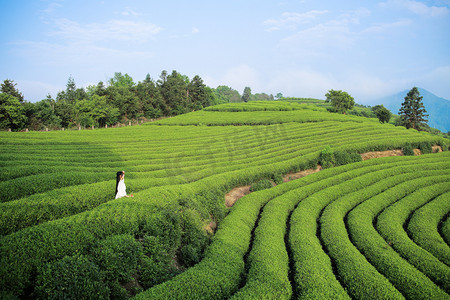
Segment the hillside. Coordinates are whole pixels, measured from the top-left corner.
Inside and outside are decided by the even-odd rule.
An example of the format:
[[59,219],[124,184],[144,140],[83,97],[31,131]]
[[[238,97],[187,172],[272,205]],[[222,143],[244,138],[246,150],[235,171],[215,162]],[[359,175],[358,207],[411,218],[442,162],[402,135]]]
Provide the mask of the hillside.
[[[428,114],[428,125],[433,128],[436,128],[445,133],[450,131],[450,101],[446,99],[439,97],[428,91],[424,89],[419,88],[420,95],[423,96],[423,103]],[[374,102],[375,103],[383,104],[387,108],[394,114],[398,114],[400,108],[408,91],[406,90],[401,92],[394,95],[382,98]]]
[[[0,132],[1,199],[0,208],[0,296],[38,298],[126,298],[136,294],[143,299],[169,299],[280,298],[300,295],[323,298],[362,298],[376,292],[379,298],[408,296],[445,297],[449,291],[447,283],[439,279],[448,275],[448,251],[439,246],[450,234],[450,223],[443,219],[448,211],[448,172],[450,168],[450,152],[432,153],[431,145],[438,145],[447,151],[450,141],[434,135],[380,123],[375,119],[328,113],[325,108],[305,104],[272,102],[230,103],[138,126],[80,131],[26,132]],[[388,237],[389,229],[380,237],[363,231],[362,236],[352,235],[351,240],[340,239],[347,231],[360,232],[348,222],[367,223],[362,229],[370,231],[374,222],[366,209],[351,211],[364,201],[376,216],[397,200],[408,199],[407,194],[422,201],[409,211],[430,205],[434,216],[442,230],[430,231],[438,237],[439,243],[423,247],[435,255],[434,260],[425,252],[418,261],[428,261],[424,271],[416,266],[415,248],[397,249],[397,237]],[[275,181],[286,174],[318,167],[319,163],[329,168],[312,175],[248,195],[229,208],[225,204],[225,194],[233,188],[266,180]],[[361,160],[360,152],[407,149],[419,148],[428,155]],[[127,190],[135,197],[114,199],[115,173],[125,169]],[[411,267],[396,253],[412,249]],[[390,265],[406,271],[400,274],[388,272]],[[333,245],[341,249],[352,248],[352,254],[339,252]],[[352,263],[364,265],[357,274]],[[383,253],[369,254],[372,249],[382,249]],[[328,208],[333,202],[343,207]],[[373,282],[367,289],[363,282]],[[390,257],[382,258],[385,251]]]

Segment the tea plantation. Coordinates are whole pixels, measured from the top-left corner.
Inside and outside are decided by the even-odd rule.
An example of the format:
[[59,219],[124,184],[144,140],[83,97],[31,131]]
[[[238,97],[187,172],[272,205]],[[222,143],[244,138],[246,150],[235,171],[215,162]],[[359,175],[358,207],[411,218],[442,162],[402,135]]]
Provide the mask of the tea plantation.
[[[450,291],[450,162],[449,141],[429,134],[381,123],[377,120],[329,113],[324,108],[306,104],[273,101],[218,105],[199,111],[138,126],[80,131],[0,133],[1,198],[0,207],[0,292],[1,298],[78,299],[138,298],[143,299],[391,299],[448,299]],[[315,168],[318,163],[328,167],[317,173],[250,194],[240,199],[230,209],[225,206],[225,194],[233,188],[275,178],[291,172]],[[363,161],[343,158],[366,152],[418,147],[425,154],[436,144],[445,151],[414,156],[385,157]],[[115,172],[125,170],[127,191],[134,194],[133,198],[114,199]],[[325,157],[330,154],[331,160],[325,162]]]

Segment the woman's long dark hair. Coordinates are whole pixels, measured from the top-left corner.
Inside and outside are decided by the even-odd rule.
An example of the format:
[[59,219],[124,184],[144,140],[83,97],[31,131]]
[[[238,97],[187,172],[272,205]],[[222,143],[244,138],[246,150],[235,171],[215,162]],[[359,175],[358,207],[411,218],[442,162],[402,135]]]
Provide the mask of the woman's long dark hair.
[[116,182],[115,195],[117,195],[118,191],[118,185],[120,181],[121,178],[119,178],[123,175],[123,171],[118,171],[120,172],[117,172],[116,178]]

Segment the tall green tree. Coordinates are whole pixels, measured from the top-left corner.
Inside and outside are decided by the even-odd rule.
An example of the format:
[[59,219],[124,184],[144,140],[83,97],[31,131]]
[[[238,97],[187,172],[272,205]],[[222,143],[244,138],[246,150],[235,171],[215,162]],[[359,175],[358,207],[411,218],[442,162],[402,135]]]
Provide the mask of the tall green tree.
[[161,94],[156,84],[152,79],[148,73],[145,79],[143,82],[139,82],[136,86],[136,94],[139,99],[140,109],[140,113],[145,117],[150,119],[157,118],[161,117],[166,109],[165,103]]
[[201,109],[210,105],[210,96],[206,89],[206,86],[200,76],[197,75],[193,77],[193,79],[189,82],[188,89],[188,100],[190,105],[190,109],[197,110],[201,110]]
[[249,87],[245,87],[243,92],[242,99],[243,102],[248,102],[250,100],[251,94],[251,88]]
[[166,104],[166,108],[167,110],[163,113],[166,115],[176,115],[185,113],[189,111],[187,98],[188,92],[187,84],[184,77],[179,73],[177,71],[173,70],[171,74],[164,77],[162,73],[161,80],[158,81],[158,86]]
[[9,79],[6,79],[1,85],[1,93],[3,93],[14,97],[18,99],[20,103],[24,103],[24,97],[22,93],[16,88],[17,83],[14,83],[14,81]]
[[337,90],[329,90],[327,94],[325,95],[326,99],[326,102],[331,102],[331,104],[335,111],[336,112],[345,114],[347,110],[348,110],[352,109],[355,103],[353,97],[346,92],[345,91]]
[[0,128],[5,129],[9,128],[13,130],[18,130],[23,129],[27,121],[26,115],[25,114],[25,110],[22,104],[16,97],[4,93],[0,93]]
[[48,94],[47,98],[35,103],[35,107],[34,116],[42,126],[49,128],[55,129],[61,127],[61,119],[57,116],[55,108],[57,102]]
[[419,91],[417,87],[413,87],[406,95],[399,111],[400,121],[400,125],[404,126],[409,129],[410,128],[414,129],[419,130],[423,127],[428,120],[424,119],[429,115],[426,114],[426,110],[422,102],[423,97],[421,96]]
[[390,120],[392,116],[391,112],[383,105],[377,105],[373,107],[372,110],[375,114],[381,123],[388,123]]

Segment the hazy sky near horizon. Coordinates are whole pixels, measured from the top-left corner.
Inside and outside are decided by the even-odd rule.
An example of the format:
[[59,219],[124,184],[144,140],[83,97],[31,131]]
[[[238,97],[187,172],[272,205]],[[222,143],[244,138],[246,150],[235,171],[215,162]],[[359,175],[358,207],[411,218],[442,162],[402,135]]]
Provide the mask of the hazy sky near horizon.
[[83,0],[77,1],[62,0],[8,1],[0,0],[0,23],[2,30],[0,37],[0,80],[12,79],[28,101],[34,102],[45,98],[49,92],[55,98],[57,92],[64,89],[69,76],[73,77],[78,88],[101,82],[107,82],[117,72],[128,73],[136,82],[144,80],[147,73],[156,81],[162,70],[175,70],[190,77],[198,74],[208,86],[228,85],[242,93],[245,86],[251,87],[253,93],[262,92],[276,95],[279,91],[285,96],[322,98],[329,89],[345,90],[353,96],[358,103],[371,104],[371,100],[390,95],[415,86],[422,87],[439,96],[450,100],[450,0],[315,1],[311,0],[283,1],[250,0],[148,1],[144,0],[116,1]]

